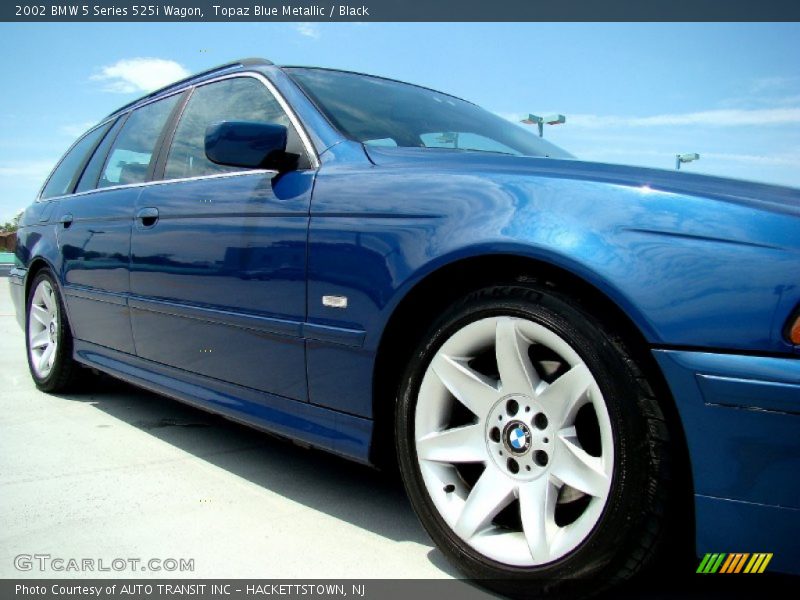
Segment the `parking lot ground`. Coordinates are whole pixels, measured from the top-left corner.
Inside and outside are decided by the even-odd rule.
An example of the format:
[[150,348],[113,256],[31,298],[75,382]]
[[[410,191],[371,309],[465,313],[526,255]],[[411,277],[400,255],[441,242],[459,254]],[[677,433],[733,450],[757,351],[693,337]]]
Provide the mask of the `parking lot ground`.
[[[0,276],[0,578],[83,577],[157,577],[298,579],[453,578],[459,575],[432,544],[412,512],[397,476],[386,475],[319,451],[305,449],[107,377],[89,378],[82,394],[56,396],[38,392],[28,373],[23,335],[14,316],[6,279]],[[620,590],[606,594],[607,598],[751,598],[798,587],[799,577],[693,576],[693,565],[680,563],[656,581],[644,576]],[[114,559],[194,559],[194,571],[48,572],[16,570],[13,559],[20,554],[48,554],[52,557],[102,560],[107,565]]]
[[[17,554],[48,553],[54,557],[101,558],[108,562],[117,557],[194,559],[194,572],[164,576],[296,578],[441,578],[456,575],[416,520],[398,480],[319,451],[307,450],[106,377],[90,383],[84,393],[62,397],[38,392],[28,375],[23,335],[14,318],[6,278],[0,281],[0,546],[0,578],[43,575],[16,571],[12,561]],[[125,576],[154,576],[159,574],[124,572]]]

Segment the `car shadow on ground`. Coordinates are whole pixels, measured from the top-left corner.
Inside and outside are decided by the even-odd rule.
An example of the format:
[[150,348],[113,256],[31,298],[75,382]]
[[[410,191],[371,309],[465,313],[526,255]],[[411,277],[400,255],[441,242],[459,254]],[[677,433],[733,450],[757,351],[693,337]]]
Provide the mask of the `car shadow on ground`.
[[[399,475],[395,472],[381,472],[320,450],[300,447],[285,439],[262,432],[103,375],[87,377],[79,392],[58,395],[66,400],[88,403],[107,414],[222,469],[281,496],[394,541],[413,542],[432,547],[432,543],[417,520],[406,497]],[[427,557],[438,569],[454,577],[458,575],[438,550],[433,548]]]
[[[285,439],[273,436],[106,376],[88,376],[79,393],[60,395],[63,399],[89,403],[105,413],[224,470],[293,501],[394,541],[409,541],[431,547],[426,556],[435,567],[452,577],[460,577],[459,573],[433,545],[411,509],[398,474],[394,472],[381,472],[319,450],[298,447]],[[624,599],[658,600],[671,598],[712,599],[751,598],[779,591],[798,589],[800,578],[767,574],[754,576],[718,575],[694,575],[694,557],[672,557],[651,572],[595,597],[601,600]]]

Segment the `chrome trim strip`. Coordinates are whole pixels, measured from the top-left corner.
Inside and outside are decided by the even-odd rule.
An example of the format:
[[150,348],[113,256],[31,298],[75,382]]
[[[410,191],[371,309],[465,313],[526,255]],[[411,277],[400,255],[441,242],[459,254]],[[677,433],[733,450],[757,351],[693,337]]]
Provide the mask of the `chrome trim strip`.
[[[115,121],[117,117],[105,118],[99,123],[89,129],[77,138],[61,156],[44,181],[35,197],[34,202],[48,201],[72,195],[70,194],[60,196],[50,197],[43,200],[41,196],[45,188],[55,172],[69,153],[73,150],[75,146],[91,133],[111,121]],[[102,138],[99,142],[102,143]]]
[[[320,164],[319,156],[304,127],[294,111],[273,83],[260,73],[250,71],[229,74],[186,86],[173,91],[168,94],[154,98],[136,106],[136,108],[117,114],[113,118],[120,118],[127,114],[150,104],[190,90],[193,92],[195,88],[223,80],[241,77],[249,77],[259,80],[267,89],[279,104],[284,111],[297,132],[307,152],[313,170],[319,168]],[[37,195],[36,202],[47,202],[106,191],[155,185],[223,177],[260,174],[276,176],[278,171],[266,169],[256,169],[183,178],[165,179],[103,187],[76,193],[42,199],[41,193],[55,170],[61,163],[64,157],[76,144],[92,131],[113,119],[107,118],[80,137],[62,157],[48,176]]]
[[238,171],[191,177],[185,178],[165,179],[136,183],[111,186],[89,190],[72,194],[45,199],[41,202],[46,202],[68,198],[78,197],[103,192],[132,188],[144,187],[174,183],[217,178],[251,175],[269,175],[274,178],[278,173],[278,171],[266,169],[252,169],[250,170]]

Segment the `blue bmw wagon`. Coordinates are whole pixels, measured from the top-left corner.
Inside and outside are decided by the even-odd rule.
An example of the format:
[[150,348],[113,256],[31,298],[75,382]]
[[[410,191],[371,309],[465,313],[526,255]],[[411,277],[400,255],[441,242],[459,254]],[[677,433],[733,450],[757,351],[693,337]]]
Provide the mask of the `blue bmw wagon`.
[[266,60],[247,59],[212,69],[143,97],[103,119],[68,150],[22,218],[10,284],[33,380],[46,393],[77,386],[95,370],[249,425],[380,468],[398,465],[412,505],[434,542],[466,574],[507,595],[547,593],[626,579],[678,544],[698,552],[770,552],[769,570],[797,573],[800,535],[800,190],[684,173],[583,162],[521,127],[454,96],[389,79],[330,69],[276,66]]

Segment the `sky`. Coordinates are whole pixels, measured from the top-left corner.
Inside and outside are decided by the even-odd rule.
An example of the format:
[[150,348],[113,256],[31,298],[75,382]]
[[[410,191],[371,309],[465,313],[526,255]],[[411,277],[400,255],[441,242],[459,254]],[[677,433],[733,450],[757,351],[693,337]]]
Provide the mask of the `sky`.
[[31,203],[51,168],[77,136],[116,108],[172,80],[240,57],[261,56],[278,64],[313,65],[360,71],[417,83],[462,97],[516,122],[529,113],[566,115],[566,124],[546,128],[544,136],[582,159],[674,169],[675,153],[699,152],[701,160],[682,166],[684,170],[800,187],[800,24],[727,24],[365,23],[218,23],[128,24],[124,23],[26,24],[0,23],[0,71],[3,83],[0,99],[0,224]]

